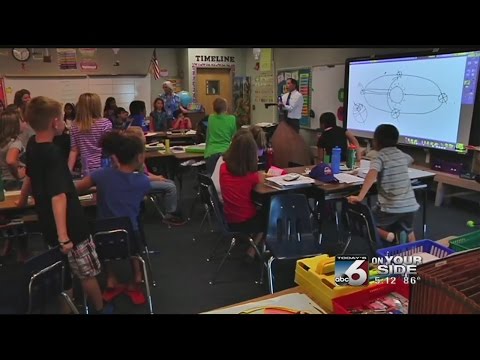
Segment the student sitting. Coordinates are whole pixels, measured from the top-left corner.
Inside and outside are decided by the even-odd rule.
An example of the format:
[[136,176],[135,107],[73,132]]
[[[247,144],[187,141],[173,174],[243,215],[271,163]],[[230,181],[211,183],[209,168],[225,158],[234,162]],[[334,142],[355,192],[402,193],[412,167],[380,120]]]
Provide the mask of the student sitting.
[[153,107],[154,108],[150,115],[151,120],[150,125],[150,131],[155,132],[165,132],[171,128],[171,120],[169,119],[165,110],[164,101],[162,98],[159,97],[154,100]]
[[128,112],[122,107],[117,107],[115,110],[115,118],[113,124],[113,129],[118,130],[122,130],[126,128],[126,126],[128,119]]
[[[165,207],[166,215],[162,220],[165,224],[177,226],[185,224],[186,222],[181,216],[178,210],[178,206],[177,189],[174,181],[164,178],[163,176],[150,173],[145,164],[143,166],[143,170],[145,174],[149,178],[151,186],[151,193],[157,193],[159,192],[164,194]],[[146,141],[145,136],[140,127],[131,126],[125,132],[127,136],[134,136],[140,139],[145,147]],[[154,198],[158,200],[158,196]]]
[[[250,132],[252,135],[257,145],[258,153],[257,151],[258,161],[263,157],[264,150],[266,147],[266,138],[265,133],[261,127],[252,125],[247,129],[242,129],[237,132],[237,134],[240,133]],[[218,160],[213,173],[211,177],[213,182],[215,185],[220,201],[224,202],[223,201],[222,195],[219,178],[220,170],[221,165],[224,163],[224,159],[222,155]]]
[[358,163],[361,159],[361,154],[359,150],[360,147],[357,138],[349,131],[336,125],[336,116],[330,112],[325,112],[320,117],[320,126],[323,131],[319,138],[317,143],[318,153],[318,161],[323,163],[325,155],[331,156],[333,147],[341,147],[341,161],[346,161],[347,157],[347,141],[356,147],[357,151],[356,155]]
[[174,120],[172,126],[173,129],[178,130],[190,130],[192,129],[192,125],[191,121],[188,117],[184,117],[184,115],[182,111],[181,110],[177,110],[173,112]]
[[[137,244],[140,236],[138,219],[140,214],[140,207],[145,195],[151,190],[149,178],[142,172],[137,172],[144,162],[144,145],[138,138],[126,136],[118,132],[109,132],[102,137],[100,144],[105,154],[110,155],[114,166],[100,169],[85,177],[76,184],[77,192],[83,192],[96,185],[97,193],[97,218],[102,219],[116,217],[129,217],[134,230],[137,234]],[[143,304],[146,300],[141,288],[143,278],[139,261],[135,259],[131,261],[135,280],[126,287],[120,285],[110,268],[106,265],[107,277],[107,289],[104,293],[104,300],[108,302],[125,290],[134,304]]]
[[135,100],[131,102],[129,106],[130,114],[130,122],[127,127],[130,126],[137,126],[141,127],[144,132],[149,132],[149,124],[147,124],[146,113],[146,106],[144,101]]
[[[252,192],[256,185],[260,182],[259,175],[257,171],[258,147],[252,135],[249,131],[241,131],[234,136],[231,146],[224,155],[225,162],[220,166],[220,185],[223,198],[225,217],[232,231],[248,234],[252,234],[255,244],[259,245],[266,227],[266,216],[262,213],[257,211],[255,204],[252,199]],[[255,249],[251,246],[247,252],[247,260],[252,261],[255,256]]]
[[406,237],[411,242],[416,241],[413,229],[415,213],[419,208],[408,174],[408,168],[413,162],[413,158],[399,150],[396,146],[399,138],[399,132],[395,126],[388,124],[382,124],[376,128],[374,133],[373,144],[378,153],[378,157],[371,161],[370,167],[359,195],[347,197],[350,203],[362,202],[372,185],[376,182],[378,193],[378,202],[373,212],[381,239],[392,243],[397,236],[388,229],[399,229],[400,239],[396,239],[401,243],[406,242]]

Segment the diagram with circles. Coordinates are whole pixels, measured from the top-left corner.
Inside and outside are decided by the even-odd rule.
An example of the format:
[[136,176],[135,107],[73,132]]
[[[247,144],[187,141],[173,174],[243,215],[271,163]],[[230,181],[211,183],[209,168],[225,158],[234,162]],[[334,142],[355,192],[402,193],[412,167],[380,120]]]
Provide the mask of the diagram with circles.
[[360,97],[360,101],[354,102],[353,107],[353,117],[356,122],[361,123],[365,123],[368,118],[368,108],[375,109],[389,114],[390,118],[396,120],[401,120],[402,115],[425,115],[436,111],[448,103],[448,94],[442,90],[438,84],[433,80],[429,78],[405,73],[398,71],[393,74],[384,73],[365,84],[358,83]]

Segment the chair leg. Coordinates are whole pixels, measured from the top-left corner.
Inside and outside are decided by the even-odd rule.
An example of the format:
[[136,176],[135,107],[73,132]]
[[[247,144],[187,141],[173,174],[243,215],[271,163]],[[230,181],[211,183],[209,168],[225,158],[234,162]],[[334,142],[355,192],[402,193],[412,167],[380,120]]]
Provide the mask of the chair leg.
[[87,315],[89,314],[89,310],[87,298],[85,293],[83,291],[83,302],[85,314]]
[[274,292],[273,277],[272,268],[272,264],[275,259],[275,257],[271,256],[273,257],[270,257],[267,263],[268,279],[269,290],[270,294],[273,294]]
[[151,277],[152,286],[155,287],[156,287],[156,282],[154,278],[153,272],[153,268],[151,262],[150,255],[148,254],[157,254],[161,252],[157,251],[149,251],[148,247],[146,243],[144,243],[144,251],[146,258],[147,262],[147,266]]
[[154,314],[153,310],[153,306],[150,288],[150,285],[148,277],[148,273],[146,263],[142,257],[140,256],[134,256],[134,258],[138,259],[142,264],[145,281],[145,285],[147,293],[148,302],[150,314]]
[[78,315],[79,313],[78,309],[76,307],[73,303],[70,297],[67,293],[63,292],[61,294],[69,307],[72,311],[74,314]]
[[[155,195],[149,195],[148,198],[153,204],[156,210],[162,219],[166,218],[165,217],[165,215],[162,210],[157,203]],[[170,230],[171,227],[172,226],[167,224],[167,226]]]
[[343,254],[341,255],[345,254],[346,251],[350,244],[352,237],[351,233],[350,235],[349,233],[347,242],[344,248],[340,254]]
[[223,239],[223,234],[220,234],[217,239],[217,241],[216,241],[213,249],[207,259],[207,262],[209,262],[213,260],[215,256],[216,251],[218,247],[221,243]]
[[190,221],[192,219],[195,206],[197,202],[200,198],[200,192],[198,191],[194,199],[190,208],[190,210],[188,220]]
[[[204,223],[206,219],[209,214],[208,210],[207,210],[204,215],[201,222],[198,232],[199,234],[202,231]],[[194,233],[193,240],[194,241],[196,241],[195,235]]]
[[215,272],[213,276],[211,282],[210,280],[209,284],[212,285],[214,284],[217,277],[226,260],[230,255],[232,250],[236,243],[236,239],[233,237],[231,240],[229,248],[223,258],[221,262]]
[[257,284],[262,285],[263,283],[263,267],[264,267],[262,254],[258,248],[254,241],[251,237],[249,237],[249,241],[250,245],[254,248],[260,260],[261,266],[261,267],[260,279],[254,282]]

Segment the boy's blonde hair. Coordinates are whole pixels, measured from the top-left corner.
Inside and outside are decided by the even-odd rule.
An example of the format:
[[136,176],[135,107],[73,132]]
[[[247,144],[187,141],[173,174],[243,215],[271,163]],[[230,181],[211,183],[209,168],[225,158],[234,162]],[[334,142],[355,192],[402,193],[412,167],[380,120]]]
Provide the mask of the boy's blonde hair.
[[32,99],[28,104],[26,108],[25,115],[25,119],[34,131],[44,131],[48,130],[51,126],[52,121],[56,118],[63,119],[63,115],[62,106],[59,102],[50,98],[42,96],[39,96]]
[[77,110],[76,117],[75,121],[78,127],[81,132],[88,132],[91,130],[92,126],[96,120],[102,118],[102,106],[100,97],[96,94],[92,93],[82,93],[79,98],[76,109]]
[[124,133],[128,136],[132,136],[137,137],[141,139],[144,145],[146,144],[146,139],[143,131],[141,127],[137,126],[131,126],[127,128]]

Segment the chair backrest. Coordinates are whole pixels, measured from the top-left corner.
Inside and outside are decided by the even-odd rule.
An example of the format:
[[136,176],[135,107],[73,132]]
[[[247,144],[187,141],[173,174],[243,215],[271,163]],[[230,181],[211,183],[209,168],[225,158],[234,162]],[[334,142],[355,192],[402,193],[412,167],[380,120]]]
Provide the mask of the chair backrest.
[[211,183],[208,187],[208,191],[210,199],[210,203],[214,211],[215,215],[217,219],[217,222],[220,228],[220,231],[229,233],[230,231],[225,215],[222,203],[221,203],[216,189],[213,183],[210,178]]
[[43,308],[57,298],[64,291],[65,277],[65,256],[60,252],[58,247],[51,249],[40,255],[33,257],[25,263],[26,279],[28,283],[28,303],[27,312],[29,313]]
[[105,260],[103,261],[125,259],[138,253],[138,245],[135,233],[131,221],[129,217],[115,217],[117,218],[96,219],[93,224],[93,239],[96,246],[96,250],[100,260]]
[[360,203],[355,204],[351,204],[346,201],[344,201],[343,207],[350,235],[354,235],[359,236],[368,240],[372,244],[382,247],[378,233],[376,229],[376,225],[372,214],[370,209],[367,205]]
[[273,257],[280,260],[297,259],[314,256],[322,253],[318,238],[314,236],[310,219],[310,211],[306,197],[302,194],[281,194],[273,197],[270,204],[270,208],[268,230],[266,238],[266,246],[271,252]]

